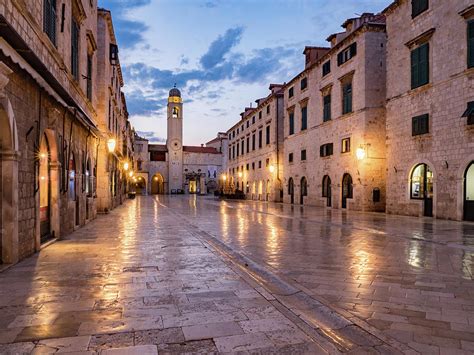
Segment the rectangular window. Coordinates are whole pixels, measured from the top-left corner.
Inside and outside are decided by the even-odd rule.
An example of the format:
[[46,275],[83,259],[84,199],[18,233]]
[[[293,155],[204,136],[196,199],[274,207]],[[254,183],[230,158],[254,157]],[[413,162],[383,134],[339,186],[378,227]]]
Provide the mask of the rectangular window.
[[44,0],[43,7],[43,30],[49,38],[54,45],[56,45],[56,0]]
[[345,153],[350,152],[351,148],[350,143],[350,138],[343,138],[341,142],[341,153]]
[[323,97],[323,122],[327,122],[327,121],[331,120],[331,94],[328,94]]
[[414,89],[421,86],[429,83],[429,43],[426,43],[411,51],[411,88]]
[[90,100],[88,101],[92,101],[92,57],[93,56],[89,55],[87,57],[87,98]]
[[301,150],[301,161],[305,161],[306,159],[306,150]]
[[262,148],[263,140],[263,131],[261,130],[259,130],[258,135],[258,147],[261,148]]
[[470,20],[468,23],[467,37],[468,41],[467,47],[468,49],[468,68],[473,68],[474,66],[474,20]]
[[254,132],[252,135],[252,150],[255,150],[256,148],[256,137]]
[[255,162],[252,162],[252,170],[255,170]]
[[294,89],[295,88],[291,87],[288,92],[289,98],[292,98],[294,95]]
[[352,113],[352,82],[347,83],[343,84],[343,100],[342,105],[343,107],[342,114]]
[[237,128],[237,136],[239,133],[239,128]]
[[262,117],[262,112],[260,111],[258,115],[259,115],[259,119],[263,118]]
[[255,124],[255,116],[253,116],[252,119],[252,124]]
[[249,121],[246,122],[246,127],[249,128]]
[[289,113],[289,135],[295,134],[294,133],[294,113],[292,112],[293,113]]
[[270,143],[270,126],[266,126],[266,144],[269,145]]
[[417,116],[412,118],[412,136],[415,136],[424,134],[429,133],[429,117],[428,113],[423,115]]
[[234,160],[236,156],[235,155],[235,146],[236,145],[232,146],[232,157]]
[[468,102],[466,111],[463,113],[462,117],[467,117],[467,125],[473,125],[474,123],[474,101],[470,101],[472,102]]
[[266,160],[266,167],[269,167],[270,163],[270,159],[268,157]]
[[237,142],[236,151],[237,158],[239,156],[240,148],[239,150],[240,147],[239,142]]
[[249,167],[250,169],[249,164],[250,163],[247,163],[246,166],[246,170],[249,171]]
[[79,79],[79,26],[77,22],[73,19],[72,18],[71,25],[71,72],[74,78],[77,80]]
[[288,158],[289,163],[292,163],[293,161],[293,153],[289,153]]
[[429,1],[427,0],[412,0],[412,18],[414,18],[420,14],[428,9],[429,5]]
[[301,129],[302,131],[307,129],[307,107],[302,107],[301,110]]
[[357,54],[357,43],[352,43],[351,45],[345,48],[345,49],[338,53],[337,59],[338,61],[338,66],[339,66],[350,60],[352,58]]
[[260,160],[258,163],[258,168],[261,168],[262,167],[262,163]]
[[322,67],[322,75],[323,77],[330,73],[331,69],[330,63],[330,59],[329,61],[325,62]]
[[306,77],[302,79],[300,83],[300,89],[303,90],[307,88],[307,79]]
[[118,45],[111,43],[109,45],[109,61],[111,65],[116,65],[118,60]]
[[244,148],[245,143],[244,145],[244,140],[242,140],[241,143],[241,155],[244,155],[245,151],[244,149],[245,147]]
[[328,144],[321,145],[320,148],[320,155],[321,157],[325,157],[329,156],[333,154],[333,143],[326,143]]
[[250,149],[250,138],[251,137],[247,136],[246,141],[246,152],[249,153]]
[[231,152],[231,148],[228,148],[228,151],[229,159],[232,159]]
[[267,105],[266,110],[267,115],[270,114],[270,105]]

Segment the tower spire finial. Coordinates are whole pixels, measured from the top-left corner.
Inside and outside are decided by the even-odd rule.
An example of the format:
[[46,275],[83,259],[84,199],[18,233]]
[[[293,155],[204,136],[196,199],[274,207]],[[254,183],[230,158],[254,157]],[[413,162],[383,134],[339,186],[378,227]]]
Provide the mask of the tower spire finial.
[[176,88],[176,83],[174,83],[174,88]]

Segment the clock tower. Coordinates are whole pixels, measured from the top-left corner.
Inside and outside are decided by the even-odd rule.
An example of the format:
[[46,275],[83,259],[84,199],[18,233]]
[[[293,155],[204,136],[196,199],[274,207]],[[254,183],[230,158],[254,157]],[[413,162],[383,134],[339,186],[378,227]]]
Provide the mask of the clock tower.
[[167,138],[168,160],[168,180],[169,192],[170,194],[173,190],[184,189],[183,182],[183,147],[182,143],[183,129],[183,105],[180,91],[174,86],[169,92],[167,107]]

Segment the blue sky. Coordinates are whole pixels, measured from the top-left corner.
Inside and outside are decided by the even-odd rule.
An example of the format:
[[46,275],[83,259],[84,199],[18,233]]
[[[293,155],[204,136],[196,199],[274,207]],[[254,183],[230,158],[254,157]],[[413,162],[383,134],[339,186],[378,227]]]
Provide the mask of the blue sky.
[[289,80],[304,68],[303,50],[305,45],[327,46],[326,38],[332,33],[342,31],[341,25],[345,19],[366,12],[381,12],[392,0],[178,0],[99,0],[99,6],[112,10],[115,31],[119,43],[120,57],[125,83],[125,91],[132,124],[138,132],[155,142],[162,141],[166,138],[166,99],[170,88],[176,83],[182,94],[184,102],[184,145],[198,145],[214,138],[218,131],[225,131],[239,119],[243,108],[258,98],[267,96],[269,83],[282,83]]

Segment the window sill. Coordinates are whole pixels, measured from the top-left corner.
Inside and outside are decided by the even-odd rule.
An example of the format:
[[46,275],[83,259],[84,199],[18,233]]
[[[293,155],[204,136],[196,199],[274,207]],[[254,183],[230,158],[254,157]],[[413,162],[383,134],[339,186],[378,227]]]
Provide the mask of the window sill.
[[410,88],[409,93],[410,94],[416,94],[421,93],[424,91],[431,89],[433,85],[431,84],[433,83],[429,82],[428,83],[421,85],[415,88]]

